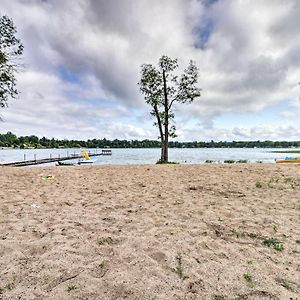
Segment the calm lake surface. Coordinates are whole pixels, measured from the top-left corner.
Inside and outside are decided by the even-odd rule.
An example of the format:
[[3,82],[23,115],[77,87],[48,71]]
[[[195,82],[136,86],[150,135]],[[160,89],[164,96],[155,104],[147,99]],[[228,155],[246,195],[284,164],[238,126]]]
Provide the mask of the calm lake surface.
[[[272,150],[277,150],[279,149],[261,148],[250,149],[246,148],[182,148],[184,149],[171,148],[169,151],[169,160],[178,162],[182,164],[199,164],[204,163],[207,159],[221,163],[228,159],[237,160],[248,160],[248,162],[253,163],[260,161],[264,163],[274,163],[276,158],[283,158],[287,156],[295,157],[300,155],[294,154],[271,153]],[[120,165],[127,164],[153,164],[160,158],[160,149],[112,149],[112,156],[99,156],[94,164],[116,164]],[[0,149],[0,163],[18,161],[24,160],[24,156],[27,160],[34,159],[40,159],[45,158],[71,155],[72,154],[80,154],[80,149],[6,149]],[[102,149],[88,149],[92,153],[96,152],[100,153]]]

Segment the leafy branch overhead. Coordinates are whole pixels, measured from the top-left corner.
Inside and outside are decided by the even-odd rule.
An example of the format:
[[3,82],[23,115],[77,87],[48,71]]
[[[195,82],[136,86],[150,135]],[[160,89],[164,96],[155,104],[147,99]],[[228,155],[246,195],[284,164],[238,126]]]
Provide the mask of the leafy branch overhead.
[[141,79],[139,83],[140,89],[144,96],[146,103],[152,107],[151,115],[156,118],[155,125],[159,128],[159,132],[162,146],[161,157],[162,162],[168,162],[168,137],[176,137],[176,128],[174,124],[170,127],[170,123],[174,118],[173,106],[175,102],[182,103],[191,103],[197,98],[201,96],[201,89],[197,86],[198,78],[198,69],[194,62],[190,61],[189,65],[179,77],[176,73],[176,69],[178,69],[178,61],[167,56],[162,56],[159,61],[158,68],[150,64],[145,64],[141,66]]
[[24,48],[19,39],[15,36],[17,32],[16,28],[10,18],[6,16],[2,16],[0,19],[0,106],[3,107],[7,106],[7,102],[10,97],[15,99],[18,94],[16,87],[16,79],[14,74],[17,70],[18,65],[17,60],[19,56],[23,53]]

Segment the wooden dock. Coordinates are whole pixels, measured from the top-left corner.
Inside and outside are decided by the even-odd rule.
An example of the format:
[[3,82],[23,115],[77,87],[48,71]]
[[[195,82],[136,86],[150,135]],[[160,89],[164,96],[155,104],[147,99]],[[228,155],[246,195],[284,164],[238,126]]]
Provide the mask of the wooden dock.
[[[34,160],[29,160],[23,159],[25,160],[20,161],[5,163],[0,164],[0,166],[12,166],[16,167],[29,166],[42,164],[69,160],[80,159],[84,158],[84,156],[80,154],[72,154],[70,155],[64,156],[52,157],[52,155],[51,154],[49,158],[38,159],[37,160],[36,155]],[[99,153],[92,153],[88,152],[89,156],[92,157],[106,155],[112,155],[112,153],[110,149],[106,149],[104,150],[103,150]],[[26,157],[24,154],[24,158]]]

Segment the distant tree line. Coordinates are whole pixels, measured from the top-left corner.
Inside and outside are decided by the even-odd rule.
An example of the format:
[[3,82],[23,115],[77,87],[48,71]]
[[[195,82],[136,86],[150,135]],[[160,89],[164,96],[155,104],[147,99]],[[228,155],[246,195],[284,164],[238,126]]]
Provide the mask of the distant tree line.
[[[7,148],[5,147],[25,149],[26,148],[99,148],[104,148],[108,147],[113,148],[161,148],[161,142],[154,140],[122,140],[116,139],[112,140],[102,139],[90,139],[86,141],[80,140],[67,140],[49,139],[45,137],[40,138],[34,135],[17,137],[16,135],[8,131],[6,134],[0,134],[0,148]],[[256,148],[277,148],[300,147],[300,141],[230,141],[232,142],[224,141],[215,142],[213,140],[209,142],[199,141],[187,142],[169,141],[169,148]]]

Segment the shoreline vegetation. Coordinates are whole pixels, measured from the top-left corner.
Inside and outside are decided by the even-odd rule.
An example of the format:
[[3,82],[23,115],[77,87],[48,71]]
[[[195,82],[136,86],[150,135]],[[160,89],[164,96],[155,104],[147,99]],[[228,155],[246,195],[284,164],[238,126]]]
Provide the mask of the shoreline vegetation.
[[[109,140],[105,138],[101,139],[75,140],[69,140],[65,139],[61,140],[52,138],[52,139],[44,137],[40,138],[34,135],[26,136],[17,136],[11,132],[7,132],[6,134],[0,134],[0,149],[35,149],[64,148],[161,148],[161,142],[156,140],[151,140],[147,139],[143,140],[118,140],[120,139]],[[300,141],[229,141],[214,141],[212,140],[208,142],[206,141],[180,142],[176,141],[169,141],[169,148],[280,148],[300,148]],[[270,151],[273,153],[300,153],[300,149],[293,149],[289,150]]]
[[294,149],[292,150],[281,150],[269,151],[272,153],[288,153],[286,154],[292,153],[290,154],[296,153],[300,154],[300,150]]

